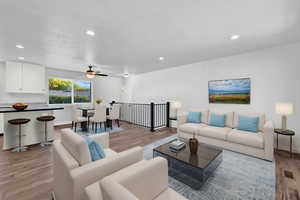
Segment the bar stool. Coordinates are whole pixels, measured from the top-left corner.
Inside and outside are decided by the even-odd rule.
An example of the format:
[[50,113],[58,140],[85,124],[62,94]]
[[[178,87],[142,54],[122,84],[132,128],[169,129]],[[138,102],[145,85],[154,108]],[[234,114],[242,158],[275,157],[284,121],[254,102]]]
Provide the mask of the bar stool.
[[11,151],[14,152],[23,152],[27,150],[27,147],[22,146],[22,138],[21,125],[30,122],[30,119],[23,118],[19,118],[17,119],[13,119],[8,121],[8,123],[12,124],[13,125],[18,125],[19,127],[19,133],[18,138],[19,136],[19,142],[18,147],[15,148]]
[[40,146],[41,145],[42,147],[53,144],[50,142],[48,142],[47,127],[47,122],[52,121],[56,118],[53,116],[39,116],[41,117],[37,117],[37,120],[45,123],[45,141],[41,142]]

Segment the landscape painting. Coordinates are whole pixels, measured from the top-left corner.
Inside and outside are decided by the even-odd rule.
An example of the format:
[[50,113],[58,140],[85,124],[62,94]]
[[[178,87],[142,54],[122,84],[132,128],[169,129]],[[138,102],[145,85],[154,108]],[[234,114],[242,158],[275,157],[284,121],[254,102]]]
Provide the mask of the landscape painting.
[[250,104],[250,100],[251,84],[250,78],[245,78],[241,79],[219,80],[209,81],[208,85],[209,95],[209,103],[240,104]]

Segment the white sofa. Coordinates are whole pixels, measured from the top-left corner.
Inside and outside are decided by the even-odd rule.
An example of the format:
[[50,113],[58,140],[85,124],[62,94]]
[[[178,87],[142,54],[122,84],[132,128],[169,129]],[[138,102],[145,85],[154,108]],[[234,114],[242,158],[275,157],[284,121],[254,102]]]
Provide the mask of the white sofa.
[[[273,132],[274,130],[272,121],[266,121],[265,114],[261,113],[230,112],[211,111],[204,109],[198,110],[190,110],[193,112],[201,112],[201,123],[187,123],[187,117],[188,113],[183,113],[178,115],[177,128],[178,136],[185,138],[191,138],[194,134],[200,143],[204,143],[217,146],[226,149],[246,154],[267,160],[271,161],[273,160],[274,146]],[[259,117],[258,128],[259,132],[255,133],[246,131],[241,131],[237,129],[238,125],[238,115],[244,116]],[[209,122],[211,113],[220,113],[225,114],[225,127],[208,126]]]
[[109,133],[104,133],[89,136],[103,146],[106,156],[105,158],[92,162],[87,143],[82,137],[75,133],[70,129],[63,129],[61,132],[61,140],[55,140],[53,144],[53,159],[54,167],[53,165],[54,180],[53,184],[54,190],[54,195],[56,200],[72,200],[87,199],[84,195],[84,188],[87,186],[100,180],[106,176],[111,174],[119,170],[142,160],[143,158],[143,149],[140,147],[133,148],[129,150],[119,153],[114,152],[113,150],[109,149]]
[[168,186],[168,164],[166,159],[158,157],[151,160],[144,160],[134,164],[119,171],[107,177],[96,183],[89,186],[85,189],[86,195],[88,200],[188,200]]

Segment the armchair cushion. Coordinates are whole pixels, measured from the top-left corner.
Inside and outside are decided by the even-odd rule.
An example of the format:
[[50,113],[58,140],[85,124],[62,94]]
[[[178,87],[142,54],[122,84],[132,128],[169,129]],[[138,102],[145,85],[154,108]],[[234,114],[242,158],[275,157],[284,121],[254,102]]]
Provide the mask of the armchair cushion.
[[84,193],[84,188],[96,182],[101,180],[105,177],[113,173],[133,164],[142,160],[143,158],[143,149],[140,147],[136,147],[126,151],[116,154],[112,156],[107,156],[107,158],[99,160],[89,163],[85,165],[72,170],[71,173],[72,186],[74,194],[74,198],[79,199],[85,196]]
[[157,157],[152,160],[144,160],[134,164],[115,173],[105,178],[100,182],[104,199],[111,200],[120,200],[118,199],[127,200],[186,200],[185,198],[173,190],[168,187],[168,167],[167,160],[161,157]]
[[99,144],[93,139],[85,135],[81,134],[80,136],[83,138],[88,145],[89,150],[92,162],[93,161],[94,161],[102,159],[106,157],[105,153],[101,144]]
[[177,192],[170,188],[169,188],[163,192],[156,198],[153,200],[186,200],[186,198],[178,194]]
[[79,164],[81,166],[91,162],[91,158],[89,150],[88,145],[83,138],[79,135],[75,133],[70,129],[65,129],[61,130],[61,142],[62,144],[65,148],[73,157]]

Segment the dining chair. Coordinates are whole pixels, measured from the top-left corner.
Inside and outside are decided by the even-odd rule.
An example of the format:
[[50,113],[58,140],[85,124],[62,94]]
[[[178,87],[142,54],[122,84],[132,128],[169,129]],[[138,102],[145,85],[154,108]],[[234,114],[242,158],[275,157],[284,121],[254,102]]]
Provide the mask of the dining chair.
[[90,118],[90,122],[92,123],[92,128],[96,133],[97,129],[97,124],[99,123],[101,129],[102,126],[101,125],[103,124],[106,132],[107,123],[106,125],[106,107],[103,105],[98,104],[98,105],[95,106],[95,112],[94,116]]
[[114,120],[117,124],[119,128],[120,126],[119,120],[120,116],[120,104],[113,104],[112,108],[107,118],[110,120],[111,120],[111,126],[112,128],[112,123]]
[[75,128],[75,133],[76,131],[78,122],[79,123],[86,122],[88,121],[87,117],[83,117],[82,114],[82,110],[80,110],[75,106],[73,106],[72,111],[72,129]]

